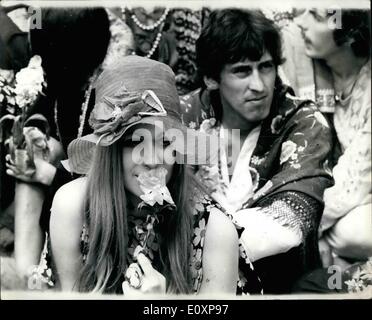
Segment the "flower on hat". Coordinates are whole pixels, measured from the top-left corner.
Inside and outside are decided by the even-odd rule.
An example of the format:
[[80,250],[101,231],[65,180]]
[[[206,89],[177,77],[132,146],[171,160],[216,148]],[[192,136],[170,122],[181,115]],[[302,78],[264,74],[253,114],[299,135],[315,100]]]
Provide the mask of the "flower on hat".
[[90,119],[90,123],[94,130],[95,134],[99,135],[110,143],[115,141],[122,136],[128,125],[139,120],[145,116],[163,116],[168,115],[160,100],[152,90],[136,91],[129,91],[123,84],[113,96],[104,96],[102,100],[96,106],[92,112]]

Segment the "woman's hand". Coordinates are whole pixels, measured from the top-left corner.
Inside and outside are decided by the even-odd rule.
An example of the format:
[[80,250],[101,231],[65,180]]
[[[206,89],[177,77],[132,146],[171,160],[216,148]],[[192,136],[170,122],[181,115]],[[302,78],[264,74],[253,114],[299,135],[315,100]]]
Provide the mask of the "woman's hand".
[[31,176],[26,175],[20,170],[16,166],[12,160],[10,154],[6,155],[6,166],[7,168],[6,173],[11,176],[24,182],[31,183],[40,183],[47,186],[51,185],[55,175],[56,171],[55,165],[61,160],[65,158],[65,155],[61,143],[54,138],[50,137],[48,141],[49,154],[48,161],[43,158],[41,151],[34,147],[34,155],[35,173]]
[[23,171],[21,171],[17,168],[12,160],[10,154],[6,155],[6,162],[7,160],[6,166],[7,168],[6,173],[11,176],[24,182],[31,183],[40,183],[47,186],[51,185],[54,178],[56,172],[56,168],[51,164],[45,160],[38,158],[34,158],[35,169],[35,173],[31,176],[25,175]]
[[133,297],[145,294],[166,294],[166,280],[164,276],[152,267],[151,262],[144,254],[140,253],[137,258],[138,264],[143,272],[141,278],[141,282],[142,282],[141,286],[137,289],[130,285],[128,281],[124,281],[122,285],[123,292],[126,297]]

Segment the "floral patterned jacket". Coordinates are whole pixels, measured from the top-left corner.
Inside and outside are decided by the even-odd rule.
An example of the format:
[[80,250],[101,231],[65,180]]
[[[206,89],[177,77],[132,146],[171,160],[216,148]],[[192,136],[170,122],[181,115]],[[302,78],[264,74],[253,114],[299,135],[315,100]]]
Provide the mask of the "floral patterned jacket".
[[[329,163],[329,158],[332,147],[332,138],[330,129],[327,121],[312,101],[308,100],[301,100],[293,96],[290,89],[284,86],[275,92],[272,107],[270,114],[261,124],[261,129],[257,144],[253,152],[248,170],[256,173],[256,182],[253,196],[243,205],[242,209],[256,207],[266,208],[261,212],[271,217],[284,226],[301,233],[302,239],[302,246],[289,251],[288,253],[262,259],[254,263],[255,268],[259,273],[265,290],[272,293],[289,291],[292,284],[301,274],[318,266],[320,262],[317,247],[317,231],[323,207],[323,191],[333,183]],[[183,110],[183,122],[191,128],[199,129],[201,127],[214,127],[220,125],[214,118],[213,105],[219,104],[218,92],[210,92],[199,89],[181,98],[181,106]],[[278,271],[282,271],[282,276],[278,276]],[[240,270],[245,270],[242,264]]]

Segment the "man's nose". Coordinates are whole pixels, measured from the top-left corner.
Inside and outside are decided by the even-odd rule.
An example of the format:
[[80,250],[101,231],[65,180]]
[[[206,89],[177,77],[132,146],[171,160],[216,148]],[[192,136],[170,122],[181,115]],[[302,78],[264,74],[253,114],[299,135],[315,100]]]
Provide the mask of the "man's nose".
[[264,83],[262,80],[260,72],[256,69],[252,72],[250,79],[249,86],[249,88],[250,90],[258,92],[262,92],[264,89]]

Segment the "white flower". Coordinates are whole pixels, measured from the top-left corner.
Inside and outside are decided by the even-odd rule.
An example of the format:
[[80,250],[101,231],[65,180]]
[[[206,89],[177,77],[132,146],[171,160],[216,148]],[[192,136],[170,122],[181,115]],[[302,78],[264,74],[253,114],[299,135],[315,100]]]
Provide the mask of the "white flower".
[[289,157],[290,159],[296,151],[297,147],[297,145],[293,142],[289,140],[287,141],[285,141],[282,145],[282,151],[280,157],[280,164],[284,163],[284,162],[288,161]]
[[162,167],[158,168],[141,173],[138,177],[139,185],[144,194],[139,197],[148,205],[152,206],[156,203],[163,205],[164,200],[170,204],[175,205],[174,202],[166,185],[166,179],[167,170]]
[[31,58],[28,66],[20,70],[16,75],[16,85],[15,89],[16,97],[16,101],[19,107],[22,108],[34,102],[41,91],[42,91],[44,80],[43,70],[41,66],[41,59],[38,55]]

